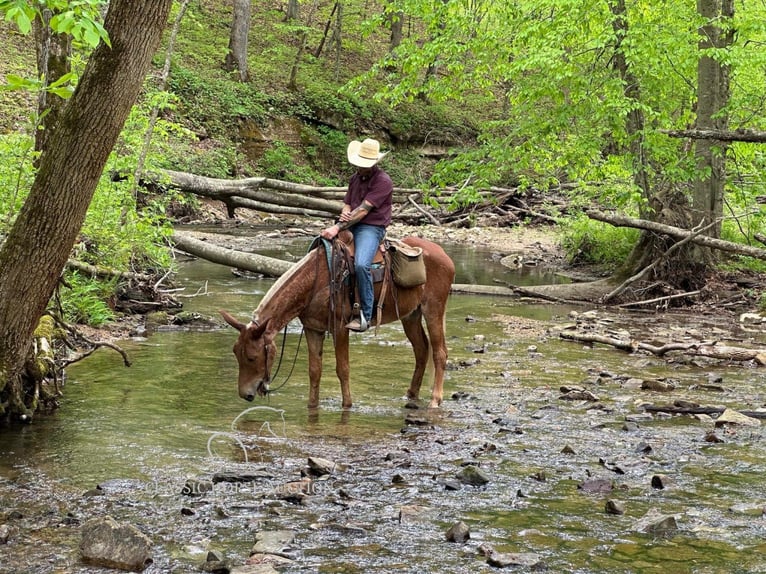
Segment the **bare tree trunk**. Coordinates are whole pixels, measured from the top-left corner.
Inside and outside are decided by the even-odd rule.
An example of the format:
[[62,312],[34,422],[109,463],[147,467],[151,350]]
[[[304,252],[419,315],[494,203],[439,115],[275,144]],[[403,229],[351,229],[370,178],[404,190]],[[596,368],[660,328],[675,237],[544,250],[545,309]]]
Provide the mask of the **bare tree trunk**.
[[[71,37],[64,34],[57,34],[52,31],[49,24],[54,13],[49,9],[43,8],[34,22],[38,76],[42,78],[45,87],[55,82],[70,72]],[[63,98],[42,88],[39,93],[38,104],[38,116],[42,117],[39,127],[35,133],[35,151],[42,151],[53,134],[66,102]]]
[[35,329],[53,293],[81,227],[104,166],[142,85],[146,71],[157,48],[168,16],[172,0],[148,0],[139,3],[128,0],[111,0],[105,23],[112,47],[100,44],[91,55],[75,93],[66,106],[55,131],[40,157],[39,170],[26,201],[0,252],[0,411],[6,415],[31,416],[30,408],[25,404],[24,367]]
[[[625,97],[629,100],[636,103],[640,102],[640,83],[629,67],[622,43],[628,31],[628,23],[626,17],[625,0],[615,0],[609,5],[614,16],[613,25],[616,41],[613,59],[613,68],[619,73],[623,83]],[[633,180],[646,199],[650,199],[651,193],[643,135],[645,124],[644,116],[639,105],[632,106],[626,117],[626,129],[630,143],[630,152],[633,159]]]
[[250,28],[251,14],[250,0],[234,0],[233,5],[233,19],[231,29],[228,49],[224,63],[223,68],[228,71],[238,71],[240,81],[245,82],[249,81],[249,73],[247,60],[248,46],[248,37]]
[[[711,49],[727,47],[731,40],[731,34],[722,30],[720,24],[722,17],[727,24],[733,13],[733,2],[726,0],[726,9],[729,13],[725,15],[721,0],[697,0],[698,13],[707,23],[700,28],[699,48],[701,52],[697,69],[697,114],[696,129],[704,129],[727,130],[729,117],[721,112],[728,103],[729,91],[728,68],[718,60],[703,52]],[[693,225],[706,224],[720,219],[722,215],[725,178],[725,159],[727,144],[721,141],[704,139],[695,141],[695,153],[700,176],[695,180],[692,208]],[[709,236],[720,237],[720,223],[710,227]]]
[[391,31],[389,49],[392,51],[400,45],[403,38],[403,31],[404,13],[400,11],[393,11],[388,13],[387,18]]
[[287,4],[286,15],[286,20],[288,21],[297,20],[299,17],[299,4],[298,0],[288,0]]

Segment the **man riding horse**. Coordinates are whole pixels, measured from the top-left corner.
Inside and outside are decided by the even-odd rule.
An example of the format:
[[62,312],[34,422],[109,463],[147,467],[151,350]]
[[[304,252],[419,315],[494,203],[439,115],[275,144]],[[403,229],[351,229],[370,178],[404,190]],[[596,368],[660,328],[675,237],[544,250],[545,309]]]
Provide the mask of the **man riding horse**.
[[368,138],[361,142],[353,141],[347,146],[348,161],[358,169],[351,178],[338,222],[322,231],[320,236],[331,241],[344,229],[349,229],[353,235],[355,250],[354,258],[356,283],[360,300],[360,310],[359,317],[354,319],[346,325],[347,329],[358,332],[366,331],[372,319],[374,293],[371,266],[378,247],[385,237],[387,227],[391,221],[393,186],[390,176],[376,164],[387,154],[381,153],[378,140]]

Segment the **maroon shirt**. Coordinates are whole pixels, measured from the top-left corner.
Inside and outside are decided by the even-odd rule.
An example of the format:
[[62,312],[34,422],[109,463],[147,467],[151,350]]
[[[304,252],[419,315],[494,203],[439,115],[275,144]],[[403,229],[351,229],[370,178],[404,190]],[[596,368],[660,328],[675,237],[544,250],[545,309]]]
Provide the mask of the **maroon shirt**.
[[344,203],[348,204],[353,211],[365,200],[374,207],[359,223],[383,226],[388,226],[391,222],[393,184],[390,176],[376,165],[372,167],[369,176],[362,176],[357,172],[351,177],[348,188],[344,198]]

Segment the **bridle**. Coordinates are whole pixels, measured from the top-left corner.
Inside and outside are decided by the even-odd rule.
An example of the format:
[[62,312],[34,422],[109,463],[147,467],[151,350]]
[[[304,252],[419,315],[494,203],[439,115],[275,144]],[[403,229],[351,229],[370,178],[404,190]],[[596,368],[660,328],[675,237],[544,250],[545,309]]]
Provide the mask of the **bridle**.
[[[304,331],[302,327],[292,364],[289,372],[282,383],[278,386],[274,388],[269,387],[272,377],[270,373],[269,360],[269,345],[264,345],[265,375],[261,384],[267,387],[265,392],[266,396],[282,388],[289,380],[293,372],[302,340]],[[278,376],[283,360],[286,347],[286,338],[288,325],[285,325],[283,332],[281,348],[280,353],[275,372],[273,376],[274,380]],[[261,324],[255,319],[251,320],[257,328]]]

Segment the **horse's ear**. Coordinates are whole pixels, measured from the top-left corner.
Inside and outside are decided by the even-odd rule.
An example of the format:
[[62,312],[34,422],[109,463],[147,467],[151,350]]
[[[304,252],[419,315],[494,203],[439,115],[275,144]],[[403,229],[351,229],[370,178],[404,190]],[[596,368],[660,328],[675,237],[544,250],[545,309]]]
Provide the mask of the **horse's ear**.
[[230,314],[223,310],[219,310],[219,312],[226,322],[231,326],[241,332],[245,329],[246,325],[238,320]]

